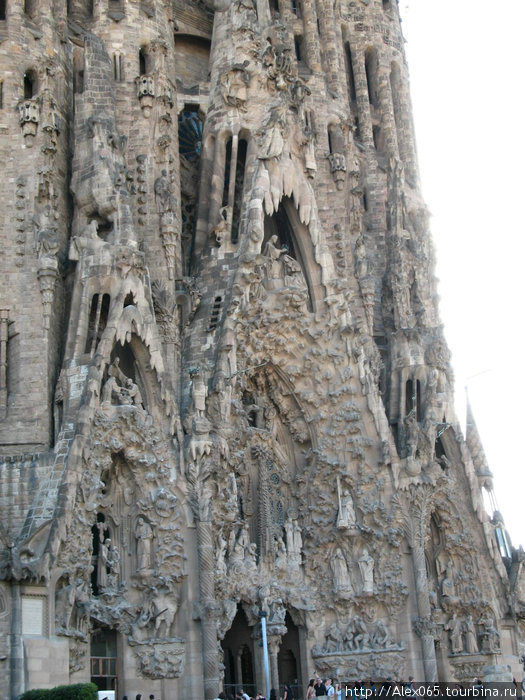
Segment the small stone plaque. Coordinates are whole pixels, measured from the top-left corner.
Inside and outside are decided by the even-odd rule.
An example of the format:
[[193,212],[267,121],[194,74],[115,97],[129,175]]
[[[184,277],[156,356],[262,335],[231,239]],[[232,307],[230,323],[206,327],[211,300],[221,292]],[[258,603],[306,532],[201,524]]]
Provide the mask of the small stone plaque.
[[22,635],[34,635],[43,636],[43,624],[44,602],[43,598],[28,597],[24,596],[22,599]]

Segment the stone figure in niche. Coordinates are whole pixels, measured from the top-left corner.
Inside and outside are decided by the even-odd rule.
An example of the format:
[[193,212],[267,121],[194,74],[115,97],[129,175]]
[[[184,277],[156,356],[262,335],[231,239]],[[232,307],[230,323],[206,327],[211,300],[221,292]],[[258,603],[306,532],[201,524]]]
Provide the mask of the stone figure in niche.
[[52,221],[51,211],[48,205],[40,217],[40,221],[38,225],[38,229],[36,245],[37,253],[40,261],[47,259],[54,261],[58,252],[59,246],[58,236],[54,225]]
[[272,112],[262,132],[262,140],[258,155],[259,160],[270,160],[278,157],[282,155],[284,147],[284,141],[283,134],[287,129],[286,111],[282,108],[275,108]]
[[138,517],[135,530],[137,558],[137,571],[150,569],[152,564],[152,555],[153,533],[151,525],[141,516]]
[[278,568],[286,568],[287,564],[288,564],[287,549],[282,536],[278,536],[275,541],[276,551],[277,552],[276,557],[275,563]]
[[217,245],[220,247],[224,241],[227,235],[229,227],[228,224],[228,217],[230,208],[227,204],[226,206],[222,207],[220,211],[220,219],[216,226],[213,228],[212,232],[215,237]]
[[288,255],[286,247],[281,248],[277,247],[278,239],[277,235],[272,235],[266,244],[263,253],[267,259],[265,287],[269,290],[275,290],[283,288],[284,286],[289,287],[306,288],[306,286],[300,264],[295,259]]
[[404,420],[405,425],[406,445],[406,457],[410,457],[414,458],[416,454],[419,435],[419,428],[414,410],[411,410]]
[[351,494],[347,489],[343,489],[341,495],[336,524],[337,528],[342,529],[357,529],[357,524],[353,500]]
[[102,392],[102,403],[111,404],[114,397],[119,405],[133,405],[139,408],[143,408],[142,396],[138,387],[135,383],[122,372],[119,365],[119,358],[116,358],[110,366],[108,372],[108,378],[103,387]]
[[71,628],[71,620],[76,598],[77,586],[77,582],[69,584],[57,589],[55,599],[55,616],[57,628],[68,632]]
[[444,576],[441,583],[441,593],[443,598],[454,599],[456,598],[456,594],[453,574],[452,570],[449,565],[445,570]]
[[472,615],[469,614],[466,619],[464,623],[465,645],[466,652],[469,653],[474,654],[479,652],[479,648],[477,638],[476,629],[473,620]]
[[484,614],[480,619],[478,623],[481,629],[481,649],[482,653],[493,653],[499,649],[499,645],[500,635],[494,625],[494,620],[488,614]]
[[354,255],[355,263],[354,263],[356,278],[361,281],[368,273],[368,268],[364,238],[361,232],[356,239]]
[[200,367],[190,371],[191,381],[191,387],[192,409],[197,418],[204,418],[206,410],[206,399],[208,395],[208,391],[207,382],[204,374],[200,368]]
[[157,212],[161,217],[167,214],[177,212],[177,204],[176,199],[173,193],[173,185],[168,175],[166,170],[162,170],[161,175],[155,180],[154,189]]
[[330,562],[331,570],[332,568],[334,586],[333,587],[335,593],[352,593],[352,587],[348,567],[345,556],[340,548],[337,548],[334,553]]
[[226,576],[227,572],[226,559],[226,555],[227,543],[225,539],[222,535],[219,535],[218,542],[217,551],[216,572],[219,577]]
[[108,554],[111,541],[108,537],[99,543],[99,550],[97,560],[97,585],[100,590],[105,589],[108,584],[108,573],[109,565]]
[[373,593],[374,581],[374,560],[372,556],[370,556],[367,549],[363,547],[362,553],[358,561],[359,569],[361,574],[362,584],[362,593],[367,593],[365,594]]
[[451,649],[451,654],[460,654],[463,650],[462,625],[455,612],[443,628],[449,632],[449,636]]

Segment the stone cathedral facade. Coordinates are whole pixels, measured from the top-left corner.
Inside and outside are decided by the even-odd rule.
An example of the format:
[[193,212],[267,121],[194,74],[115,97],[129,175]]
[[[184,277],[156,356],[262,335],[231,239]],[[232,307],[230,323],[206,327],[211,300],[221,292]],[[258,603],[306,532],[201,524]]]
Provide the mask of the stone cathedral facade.
[[508,670],[519,679],[520,634],[524,639],[525,587],[522,552],[512,550],[499,514],[486,514],[482,493],[492,494],[492,479],[471,416],[464,439],[453,411],[453,376],[439,318],[427,211],[421,197],[402,34],[395,0],[0,0],[1,271],[0,296],[0,698],[15,699],[24,689],[93,680],[101,688],[166,698],[215,698],[222,686],[264,690],[259,620],[266,618],[272,688],[290,682],[303,688],[314,671],[346,681],[407,677],[467,682]]

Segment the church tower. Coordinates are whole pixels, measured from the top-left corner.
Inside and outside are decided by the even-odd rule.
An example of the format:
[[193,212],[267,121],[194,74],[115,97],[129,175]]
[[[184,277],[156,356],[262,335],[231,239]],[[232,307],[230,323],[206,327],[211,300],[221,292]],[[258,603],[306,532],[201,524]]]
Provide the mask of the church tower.
[[26,689],[92,681],[101,689],[131,696],[214,698],[242,687],[252,695],[290,683],[302,697],[313,671],[349,685],[360,679],[406,678],[464,683],[518,678],[525,592],[522,553],[512,549],[500,513],[486,513],[483,494],[492,497],[492,479],[472,415],[464,438],[453,410],[453,375],[440,321],[427,209],[421,195],[399,10],[396,0],[5,0],[0,3],[0,148],[3,154],[0,309],[0,698],[14,700]]

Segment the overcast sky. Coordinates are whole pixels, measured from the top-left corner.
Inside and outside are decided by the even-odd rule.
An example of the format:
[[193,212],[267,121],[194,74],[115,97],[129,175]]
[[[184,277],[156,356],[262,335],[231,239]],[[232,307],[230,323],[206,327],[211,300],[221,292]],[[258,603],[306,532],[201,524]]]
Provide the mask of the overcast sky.
[[431,226],[437,251],[442,317],[456,375],[456,402],[458,416],[464,426],[464,386],[468,385],[470,400],[491,470],[495,478],[495,495],[514,545],[525,544],[525,527],[522,513],[525,507],[525,409],[525,374],[523,308],[525,277],[525,230],[523,210],[525,206],[525,141],[523,135],[525,120],[525,69],[522,31],[525,26],[525,2],[512,0],[496,5],[488,0],[399,0],[408,61],[423,193],[432,215]]

